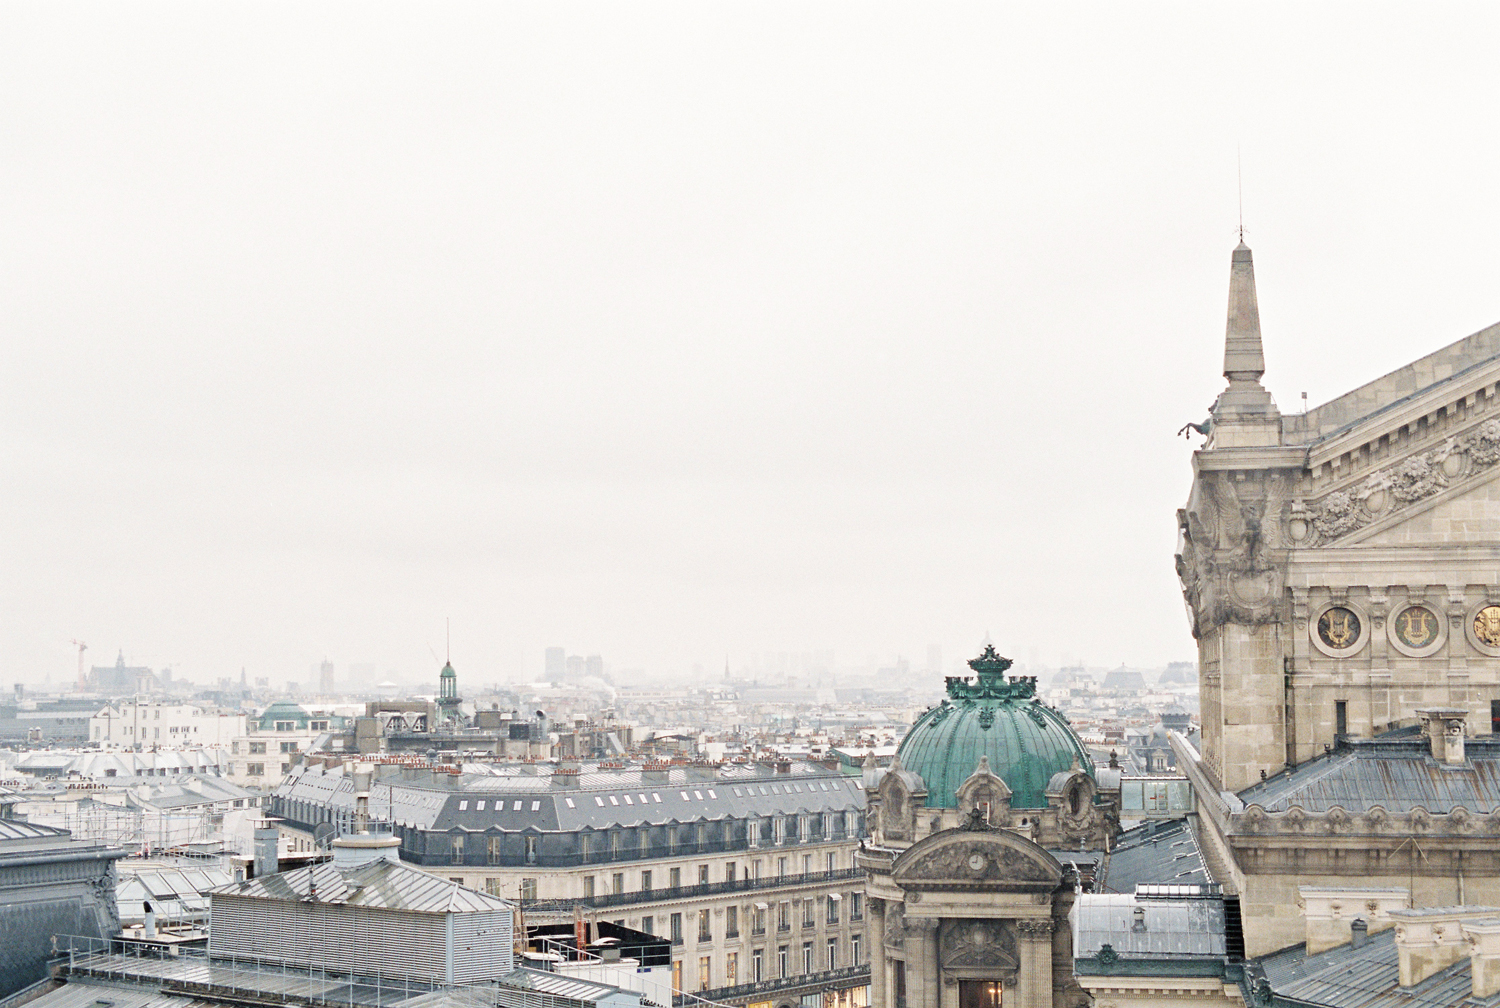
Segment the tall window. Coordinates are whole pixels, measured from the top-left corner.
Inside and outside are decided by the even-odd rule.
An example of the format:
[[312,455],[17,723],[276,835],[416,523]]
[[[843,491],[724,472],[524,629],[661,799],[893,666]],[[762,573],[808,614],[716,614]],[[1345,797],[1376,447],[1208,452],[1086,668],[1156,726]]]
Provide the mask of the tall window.
[[735,905],[731,905],[725,908],[725,916],[726,920],[725,929],[725,934],[726,938],[731,938],[738,937],[739,933],[738,915],[739,907]]
[[826,854],[826,866],[825,870],[830,873],[836,871],[836,860],[837,856],[836,852],[831,851]]
[[652,890],[653,875],[652,871],[644,869],[641,873],[641,891],[645,892]]
[[862,935],[856,934],[851,936],[850,941],[850,966],[858,966],[862,964]]
[[710,910],[705,908],[700,910],[698,914],[698,942],[708,942],[712,940],[711,924],[710,917]]
[[734,883],[737,879],[737,867],[736,862],[731,861],[726,863],[725,868],[725,878],[726,882]]
[[670,924],[670,940],[673,945],[680,945],[683,943],[682,922],[682,913],[671,913],[669,920]]
[[777,961],[778,977],[783,978],[789,975],[790,962],[789,959],[789,946],[785,945],[780,945],[777,951]]
[[583,894],[584,898],[593,898],[596,894],[596,877],[591,875],[583,877]]
[[527,864],[536,864],[538,859],[538,841],[536,836],[526,836],[524,841],[525,853],[525,860]]
[[802,924],[803,928],[815,926],[815,900],[812,898],[807,898],[802,901]]
[[804,942],[802,948],[802,973],[806,974],[814,972],[814,946],[812,942]]
[[459,864],[463,862],[464,854],[464,836],[460,834],[451,837],[451,863]]
[[682,961],[674,959],[672,965],[672,984],[674,992],[680,992],[682,989]]
[[725,972],[724,983],[726,987],[737,985],[737,966],[738,952],[730,952],[726,954],[725,963]]
[[502,859],[502,838],[498,836],[491,836],[487,842],[487,855],[488,863],[492,864],[500,864]]
[[778,932],[784,932],[790,930],[790,903],[783,901],[778,904],[778,909],[777,926]]
[[862,920],[863,914],[863,900],[864,894],[859,892],[854,892],[850,894],[850,920],[855,921]]
[[802,855],[802,875],[812,875],[812,855],[808,854]]
[[826,901],[827,905],[826,922],[830,924],[835,924],[839,923],[839,909],[841,901],[839,894],[829,894]]
[[747,823],[747,847],[754,848],[761,846],[761,822],[758,820],[749,820]]
[[825,969],[830,970],[838,969],[838,942],[837,938],[828,938],[826,945],[826,956]]
[[752,935],[762,935],[765,933],[766,921],[766,910],[764,904],[757,904],[753,911],[752,930]]
[[751,951],[751,981],[756,983],[761,982],[764,978],[764,957],[762,949],[757,948]]
[[709,883],[709,866],[705,864],[698,866],[698,885],[705,885]]
[[901,960],[892,960],[892,987],[897,1008],[905,1008],[907,1001],[907,992],[905,962]]
[[697,989],[701,991],[709,989],[711,974],[711,957],[707,956],[701,956],[698,960],[698,985]]
[[1347,702],[1343,700],[1335,701],[1335,735],[1338,736],[1346,735],[1348,731],[1347,714]]
[[669,868],[669,886],[674,889],[681,887],[681,867]]
[[643,916],[641,919],[641,931],[647,934],[654,935],[654,916]]
[[625,879],[624,873],[613,873],[612,878],[612,893],[618,895],[624,893]]
[[520,885],[520,898],[527,900],[533,900],[537,899],[537,878],[522,878]]

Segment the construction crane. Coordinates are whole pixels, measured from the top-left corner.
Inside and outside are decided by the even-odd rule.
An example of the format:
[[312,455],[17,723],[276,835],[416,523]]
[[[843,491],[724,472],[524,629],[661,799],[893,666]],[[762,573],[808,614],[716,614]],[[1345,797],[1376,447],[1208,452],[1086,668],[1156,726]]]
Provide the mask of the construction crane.
[[84,653],[87,649],[88,645],[80,640],[74,639],[71,643],[78,648],[78,677],[77,688],[79,692],[85,692],[87,689],[87,680],[84,667]]

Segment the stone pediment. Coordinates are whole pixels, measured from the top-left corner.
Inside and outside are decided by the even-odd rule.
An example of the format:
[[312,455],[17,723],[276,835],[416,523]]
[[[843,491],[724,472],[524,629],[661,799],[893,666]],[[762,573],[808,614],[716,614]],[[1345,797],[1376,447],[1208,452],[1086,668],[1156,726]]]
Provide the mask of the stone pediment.
[[1030,891],[1049,890],[1060,884],[1065,870],[1046,850],[1027,839],[1007,830],[973,830],[960,828],[942,831],[924,839],[902,853],[892,864],[892,881],[902,889],[1022,889]]
[[1500,420],[1500,416],[1492,416],[1446,435],[1433,447],[1386,459],[1305,502],[1295,501],[1288,515],[1288,537],[1296,546],[1432,544],[1500,541]]

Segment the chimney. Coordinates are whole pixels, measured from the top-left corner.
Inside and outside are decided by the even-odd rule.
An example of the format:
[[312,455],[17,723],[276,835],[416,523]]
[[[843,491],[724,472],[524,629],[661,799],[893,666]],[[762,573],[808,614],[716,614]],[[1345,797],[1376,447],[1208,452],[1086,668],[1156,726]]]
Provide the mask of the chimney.
[[642,783],[658,783],[665,784],[668,780],[669,763],[659,760],[649,760],[642,764]]
[[254,877],[259,878],[279,873],[279,828],[264,820],[254,831]]
[[1500,915],[1500,908],[1487,906],[1447,906],[1395,910],[1391,915],[1395,922],[1400,986],[1409,988],[1451,965],[1470,952],[1463,925]]
[[554,788],[578,788],[580,773],[576,768],[558,767],[551,772],[550,783]]
[[1464,745],[1467,711],[1459,708],[1429,708],[1416,711],[1422,722],[1422,733],[1429,738],[1432,757],[1447,766],[1462,766],[1466,764]]
[[380,860],[399,863],[400,840],[390,833],[375,834],[365,832],[340,837],[331,843],[334,869],[344,870],[359,867]]
[[1364,948],[1368,940],[1368,923],[1362,918],[1355,918],[1350,924],[1351,938],[1350,944],[1352,949],[1359,949]]
[[1463,933],[1469,945],[1471,968],[1472,995],[1476,999],[1486,999],[1500,992],[1500,918],[1491,917],[1472,921],[1465,921],[1462,926]]
[[790,774],[792,764],[790,760],[786,759],[782,759],[777,761],[775,765],[775,772],[778,774]]

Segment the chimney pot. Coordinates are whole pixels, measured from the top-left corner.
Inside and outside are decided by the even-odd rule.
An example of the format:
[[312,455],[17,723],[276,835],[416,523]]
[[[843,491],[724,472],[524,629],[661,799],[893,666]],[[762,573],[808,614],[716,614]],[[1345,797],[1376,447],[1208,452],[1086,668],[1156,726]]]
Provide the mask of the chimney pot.
[[1351,923],[1351,947],[1355,949],[1363,948],[1368,940],[1368,922],[1362,918],[1355,918]]

